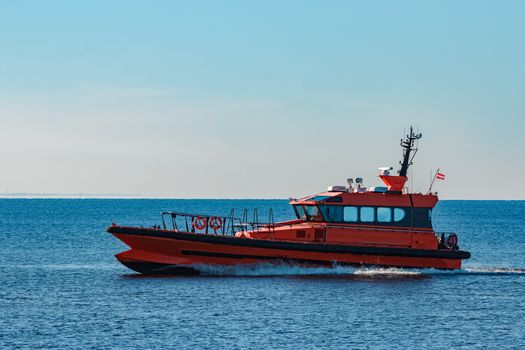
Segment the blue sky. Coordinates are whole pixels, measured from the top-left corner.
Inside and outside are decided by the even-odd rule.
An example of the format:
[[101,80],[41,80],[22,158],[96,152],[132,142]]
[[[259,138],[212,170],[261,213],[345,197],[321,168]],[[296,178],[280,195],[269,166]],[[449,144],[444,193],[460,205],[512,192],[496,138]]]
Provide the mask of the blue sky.
[[525,169],[524,142],[525,60],[525,3],[521,1],[191,1],[0,1],[0,158],[4,166],[0,176],[0,188],[15,192],[139,194],[149,196],[223,198],[286,198],[324,190],[326,186],[345,182],[346,177],[364,176],[367,185],[377,185],[377,166],[396,165],[400,157],[398,142],[404,127],[416,124],[424,135],[413,171],[413,189],[426,191],[430,169],[442,168],[448,178],[436,187],[444,198],[525,199],[525,190],[519,187]]

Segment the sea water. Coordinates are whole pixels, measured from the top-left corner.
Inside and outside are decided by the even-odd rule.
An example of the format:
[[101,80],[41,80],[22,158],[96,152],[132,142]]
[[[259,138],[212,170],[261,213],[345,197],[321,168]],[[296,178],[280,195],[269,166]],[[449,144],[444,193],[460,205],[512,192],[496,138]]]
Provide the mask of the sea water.
[[433,212],[435,230],[458,232],[460,247],[473,253],[461,271],[414,269],[336,267],[308,269],[267,264],[244,267],[201,266],[202,276],[184,277],[155,277],[139,275],[119,264],[113,255],[128,248],[104,230],[111,223],[145,226],[160,224],[160,211],[172,210],[229,215],[230,208],[259,208],[259,221],[266,221],[268,209],[273,208],[275,221],[293,217],[292,211],[285,200],[180,200],[120,199],[0,199],[0,348],[126,349],[420,349],[525,348],[525,201],[441,201]]

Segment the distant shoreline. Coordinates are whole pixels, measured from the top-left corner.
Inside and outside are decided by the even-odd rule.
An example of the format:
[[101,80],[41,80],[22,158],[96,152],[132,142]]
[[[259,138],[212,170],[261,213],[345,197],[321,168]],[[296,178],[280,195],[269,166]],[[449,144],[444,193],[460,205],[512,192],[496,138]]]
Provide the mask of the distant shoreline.
[[45,193],[4,193],[0,194],[0,198],[43,198],[41,199],[50,198],[62,198],[66,199],[85,198],[109,198],[107,199],[116,198],[136,198],[134,199],[147,198],[143,196],[136,194],[86,194],[82,193],[74,194],[67,194]]
[[[85,194],[81,193],[77,194],[65,194],[43,193],[5,193],[0,195],[0,199],[140,199],[163,200],[241,200],[289,200],[289,198],[218,198],[192,197],[194,198],[186,197],[184,198],[180,197],[158,196],[131,194]],[[441,198],[440,201],[525,201],[525,199],[472,199],[450,198]]]
[[31,193],[11,193],[5,194],[0,194],[0,199],[155,199],[178,200],[289,200],[289,198],[216,198],[194,197],[193,198],[187,197],[184,198],[180,197],[156,196],[132,194],[65,194]]

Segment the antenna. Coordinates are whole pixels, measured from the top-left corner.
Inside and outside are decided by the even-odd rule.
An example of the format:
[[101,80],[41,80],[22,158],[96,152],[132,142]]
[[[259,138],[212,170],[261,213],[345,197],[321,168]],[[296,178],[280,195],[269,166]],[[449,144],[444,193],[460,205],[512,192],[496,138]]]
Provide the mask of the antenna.
[[400,144],[403,149],[403,160],[400,162],[401,166],[399,173],[400,176],[407,176],[408,167],[413,164],[413,159],[417,153],[418,147],[418,141],[422,136],[422,134],[418,132],[415,133],[411,125],[409,133],[405,137],[405,139],[401,139],[401,143]]

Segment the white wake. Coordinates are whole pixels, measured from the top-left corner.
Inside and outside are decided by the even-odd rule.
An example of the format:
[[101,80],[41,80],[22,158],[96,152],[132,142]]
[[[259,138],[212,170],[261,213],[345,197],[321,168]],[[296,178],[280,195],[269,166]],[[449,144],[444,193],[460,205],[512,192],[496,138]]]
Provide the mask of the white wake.
[[408,276],[406,277],[421,275],[421,271],[395,268],[359,268],[336,265],[332,267],[307,267],[283,264],[260,263],[262,264],[248,265],[222,266],[218,265],[199,265],[194,267],[199,271],[201,275],[214,276],[306,276],[310,275],[327,276],[332,276],[336,275],[341,276],[347,275],[372,278],[375,277],[399,277]]

